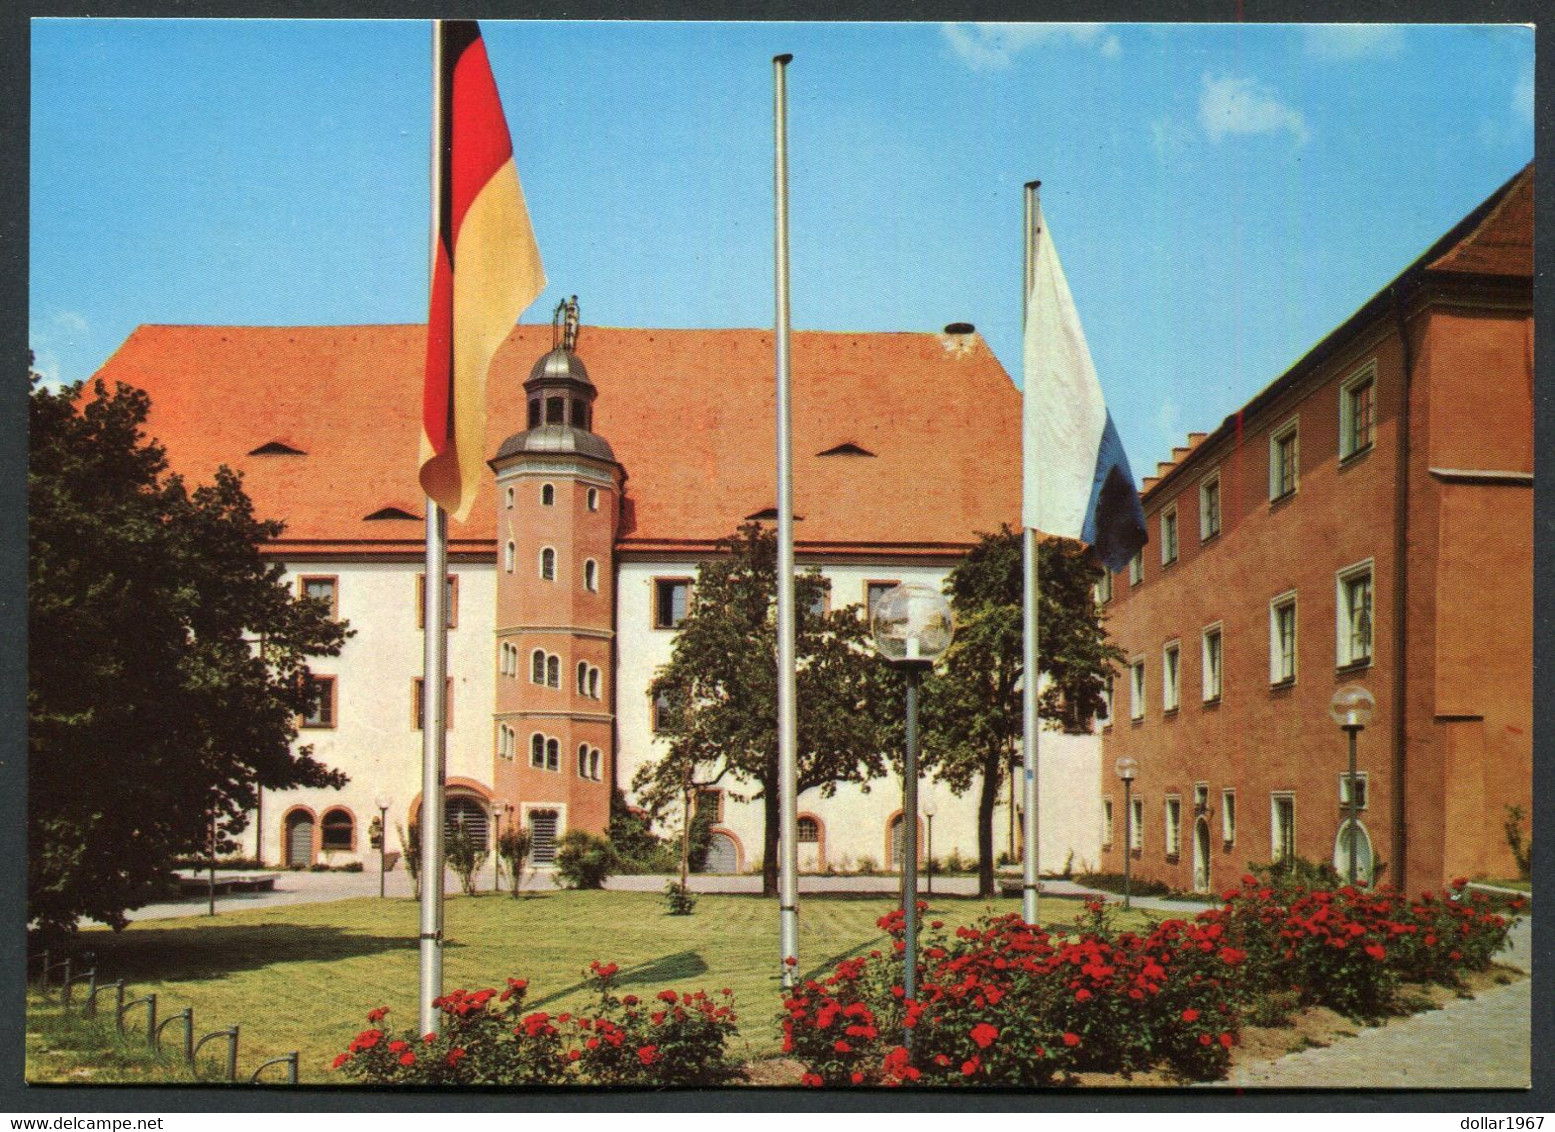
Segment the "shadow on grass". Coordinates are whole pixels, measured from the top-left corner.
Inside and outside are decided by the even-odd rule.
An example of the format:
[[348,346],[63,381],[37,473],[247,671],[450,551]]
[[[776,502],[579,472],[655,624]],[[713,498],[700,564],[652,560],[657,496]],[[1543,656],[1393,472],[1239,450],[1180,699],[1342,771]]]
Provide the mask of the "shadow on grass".
[[418,945],[416,938],[373,936],[332,926],[269,924],[220,927],[147,929],[144,925],[119,933],[93,933],[76,937],[72,950],[77,968],[96,965],[100,982],[122,979],[126,981],[195,981],[222,977],[238,971],[261,969],[282,963],[343,960],[400,951],[415,951]]
[[[677,981],[706,974],[710,969],[700,953],[688,950],[621,968],[613,983],[618,988],[632,987],[662,989]],[[546,996],[531,1001],[526,1006],[541,1007],[564,999],[592,988],[597,983],[591,977],[560,989]]]

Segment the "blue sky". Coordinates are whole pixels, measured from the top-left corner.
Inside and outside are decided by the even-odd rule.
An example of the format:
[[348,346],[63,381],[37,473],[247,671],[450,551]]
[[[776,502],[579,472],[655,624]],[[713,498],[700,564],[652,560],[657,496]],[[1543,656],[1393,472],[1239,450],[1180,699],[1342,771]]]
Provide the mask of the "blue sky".
[[[584,324],[680,327],[772,325],[772,55],[788,51],[793,323],[798,329],[937,330],[953,320],[974,322],[1019,383],[1021,184],[1035,177],[1119,431],[1141,477],[1192,429],[1209,429],[1275,378],[1533,156],[1533,32],[1520,26],[1081,25],[484,23],[550,285],[523,320],[546,321],[559,296],[578,293]],[[138,323],[295,324],[424,321],[428,232],[429,31],[426,22],[37,20],[32,35],[30,339],[44,373],[60,381],[89,377]]]

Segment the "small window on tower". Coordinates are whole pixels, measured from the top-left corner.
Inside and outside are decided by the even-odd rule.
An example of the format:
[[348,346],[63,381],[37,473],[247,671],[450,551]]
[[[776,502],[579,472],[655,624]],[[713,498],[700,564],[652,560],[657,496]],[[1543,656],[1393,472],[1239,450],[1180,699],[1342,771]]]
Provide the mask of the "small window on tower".
[[546,398],[546,424],[554,424],[561,425],[565,424],[565,417],[566,399],[561,397]]
[[572,403],[572,423],[574,427],[586,430],[588,426],[587,417],[587,403],[580,398],[573,398]]
[[541,422],[541,403],[537,398],[528,402],[528,428],[532,429],[540,426]]
[[589,488],[586,495],[587,501],[587,507],[589,511],[597,511],[599,506],[599,496],[598,489],[594,488]]
[[542,485],[541,494],[541,502],[543,506],[553,506],[555,501],[555,490],[554,485],[548,483]]

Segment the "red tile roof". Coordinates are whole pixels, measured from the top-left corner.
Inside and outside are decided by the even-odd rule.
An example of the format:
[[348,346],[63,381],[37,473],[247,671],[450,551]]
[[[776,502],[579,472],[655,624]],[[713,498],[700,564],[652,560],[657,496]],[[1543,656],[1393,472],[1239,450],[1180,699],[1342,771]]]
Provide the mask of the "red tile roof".
[[1489,210],[1469,232],[1428,265],[1430,270],[1481,274],[1532,277],[1533,262],[1534,171],[1531,163],[1501,189],[1498,200],[1494,195],[1488,202]]
[[[424,326],[320,327],[141,326],[104,365],[97,376],[144,388],[153,400],[147,431],[166,445],[173,467],[198,483],[223,462],[242,471],[259,515],[285,519],[282,553],[415,553],[423,526],[407,519],[364,519],[386,507],[423,514],[416,468]],[[981,532],[1019,521],[1020,397],[1001,365],[976,334],[795,332],[791,342],[796,532],[800,550],[921,553],[958,550]],[[699,550],[775,502],[774,344],[770,330],[646,330],[584,326],[577,349],[599,391],[594,424],[627,470],[628,523],[619,540],[621,550]],[[496,355],[489,383],[488,454],[526,423],[522,383],[551,342],[550,326],[519,326]],[[468,524],[450,524],[450,551],[488,553],[494,542],[494,484],[488,477]],[[274,440],[305,455],[249,455]],[[821,455],[851,442],[874,456]]]

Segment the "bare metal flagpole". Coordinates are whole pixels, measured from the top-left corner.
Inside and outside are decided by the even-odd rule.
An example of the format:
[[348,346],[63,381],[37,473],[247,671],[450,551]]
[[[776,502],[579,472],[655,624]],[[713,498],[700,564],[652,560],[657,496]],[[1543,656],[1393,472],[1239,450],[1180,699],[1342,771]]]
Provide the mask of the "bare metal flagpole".
[[[1024,833],[1022,919],[1030,925],[1038,922],[1039,843],[1037,772],[1039,764],[1039,609],[1040,587],[1039,550],[1036,530],[1023,525],[1023,559],[1026,576],[1023,588],[1023,777]],[[1027,323],[1035,268],[1039,180],[1025,184],[1024,203],[1024,286],[1022,298],[1023,332]],[[1031,396],[1032,374],[1026,372],[1023,396]]]
[[[440,1015],[431,1003],[442,994],[443,902],[443,805],[445,757],[447,607],[446,602],[447,544],[447,514],[430,496],[426,500],[425,576],[423,590],[424,667],[422,711],[423,749],[422,802],[420,812],[421,895],[419,952],[420,964],[419,1024],[421,1034],[438,1032]],[[445,130],[442,105],[442,20],[432,21],[433,68],[432,73],[433,108],[431,178],[432,220],[432,266],[429,278],[435,273],[439,226],[439,204],[441,197],[441,152]]]
[[795,986],[798,960],[797,761],[793,512],[791,472],[791,449],[786,111],[786,67],[793,56],[784,54],[774,57],[775,155],[776,394],[777,414],[777,629],[779,786],[780,790],[779,868],[781,984],[785,992]]

